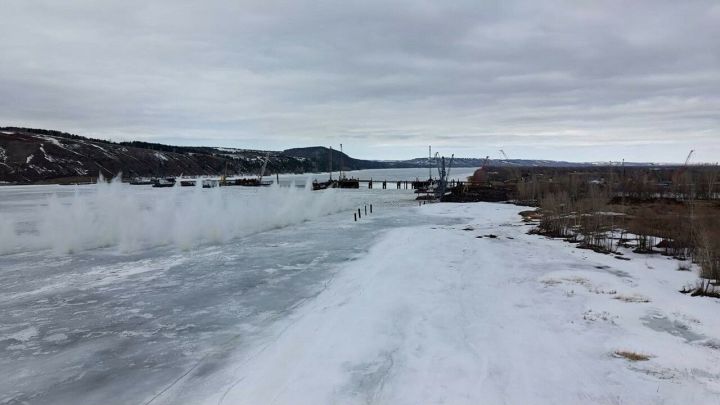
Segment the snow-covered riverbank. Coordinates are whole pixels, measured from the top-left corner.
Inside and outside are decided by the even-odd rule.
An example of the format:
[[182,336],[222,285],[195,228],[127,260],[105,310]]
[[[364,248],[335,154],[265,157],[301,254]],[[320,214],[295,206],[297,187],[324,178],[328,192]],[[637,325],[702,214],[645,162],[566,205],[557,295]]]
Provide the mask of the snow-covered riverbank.
[[[569,244],[526,234],[527,226],[521,225],[517,206],[485,204],[441,205],[416,208],[422,215],[468,218],[463,226],[426,226],[392,229],[376,243],[367,256],[343,267],[324,291],[283,322],[252,350],[240,353],[218,381],[208,380],[211,391],[182,391],[180,396],[168,396],[169,404],[180,398],[212,404],[326,404],[335,403],[430,404],[584,404],[717,403],[720,399],[720,324],[716,315],[720,304],[717,300],[689,297],[677,292],[683,284],[694,280],[695,274],[676,271],[677,263],[666,258],[632,255],[630,262],[576,248]],[[625,352],[647,356],[649,360],[631,361],[618,354]]]

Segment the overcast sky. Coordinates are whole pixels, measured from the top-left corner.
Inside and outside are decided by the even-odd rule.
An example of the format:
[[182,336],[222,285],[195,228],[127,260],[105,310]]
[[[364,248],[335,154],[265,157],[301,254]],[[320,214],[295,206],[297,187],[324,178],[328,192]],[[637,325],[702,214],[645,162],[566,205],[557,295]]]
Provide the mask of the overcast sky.
[[1,0],[0,9],[0,125],[39,127],[116,140],[143,140],[177,144],[279,149],[302,146],[343,144],[351,156],[379,159],[406,158],[425,155],[428,143],[445,154],[498,157],[501,148],[512,158],[539,158],[578,161],[683,161],[690,149],[696,149],[696,161],[720,161],[720,0],[419,1],[280,1],[86,0]]

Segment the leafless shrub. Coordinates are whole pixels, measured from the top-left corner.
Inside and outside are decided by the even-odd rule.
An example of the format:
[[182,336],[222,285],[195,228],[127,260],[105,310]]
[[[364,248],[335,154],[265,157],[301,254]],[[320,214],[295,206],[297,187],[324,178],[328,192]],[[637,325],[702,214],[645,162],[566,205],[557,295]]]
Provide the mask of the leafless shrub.
[[622,301],[632,303],[647,303],[651,301],[650,298],[637,294],[619,294],[615,296],[612,298]]
[[696,261],[700,266],[700,276],[703,281],[700,290],[705,293],[714,292],[720,279],[720,220],[717,215],[709,215],[701,213],[697,214],[703,219],[694,223],[693,232],[695,249],[694,250],[694,257]]
[[[696,295],[714,295],[720,290],[720,206],[717,202],[720,197],[720,167],[715,166],[691,166],[675,168],[606,168],[604,173],[594,170],[579,171],[571,169],[544,170],[522,177],[516,190],[521,198],[537,199],[542,216],[536,232],[545,235],[564,238],[569,241],[578,242],[578,246],[604,253],[617,251],[618,247],[632,244],[638,253],[659,253],[685,260],[690,259],[700,267],[700,280]],[[627,233],[634,235],[632,241],[628,241]],[[689,269],[690,266],[679,265],[679,269]],[[617,229],[621,238],[616,237]]]
[[613,353],[617,357],[621,357],[631,361],[645,361],[650,360],[651,356],[644,354],[631,351],[617,350]]

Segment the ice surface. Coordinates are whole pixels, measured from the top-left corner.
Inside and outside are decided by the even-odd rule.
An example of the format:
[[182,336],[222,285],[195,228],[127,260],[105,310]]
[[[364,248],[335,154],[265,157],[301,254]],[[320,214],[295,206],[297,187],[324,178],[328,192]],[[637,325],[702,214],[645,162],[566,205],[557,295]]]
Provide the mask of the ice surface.
[[[366,257],[344,266],[326,290],[287,319],[259,345],[261,349],[238,352],[228,368],[197,385],[190,381],[167,393],[166,404],[184,397],[195,403],[220,404],[304,404],[359,403],[402,404],[435,403],[464,404],[636,404],[697,402],[716,403],[720,397],[717,381],[720,371],[718,351],[686,340],[689,330],[720,336],[714,300],[700,300],[680,294],[674,287],[688,281],[693,275],[675,271],[675,264],[663,257],[644,257],[625,252],[631,262],[618,262],[611,257],[573,248],[565,243],[526,234],[517,214],[519,207],[487,204],[425,205],[417,213],[435,218],[473,218],[462,226],[428,225],[391,230],[378,240]],[[689,323],[679,339],[657,324],[645,325],[648,312]],[[617,351],[633,351],[650,355],[650,361],[634,364],[613,354]],[[621,292],[627,295],[642,292],[649,301],[625,301],[612,298]],[[496,239],[474,237],[486,233],[499,235]]]
[[[621,261],[554,240],[526,234],[528,227],[520,222],[520,207],[498,204],[440,204],[418,207],[410,190],[341,190],[326,197],[348,205],[284,223],[273,222],[267,214],[283,204],[254,190],[191,190],[156,190],[138,187],[122,189],[144,207],[183,206],[208,209],[214,201],[233,202],[248,209],[254,198],[263,203],[262,221],[273,225],[215,240],[198,230],[190,247],[175,243],[139,243],[125,250],[116,245],[64,253],[47,244],[0,255],[0,403],[63,404],[334,404],[502,403],[553,404],[606,404],[717,403],[720,398],[720,329],[716,300],[686,296],[677,291],[697,276],[691,272],[678,272],[676,263],[668,258],[624,253],[631,261]],[[14,229],[2,238],[33,235],[39,213],[53,194],[64,211],[79,203],[86,207],[118,203],[97,195],[97,189],[44,186],[0,188],[0,214]],[[648,354],[648,361],[634,363],[614,355],[617,350]],[[354,223],[351,210],[373,202],[374,213]],[[305,190],[266,190],[275,197],[297,192],[303,200]],[[116,209],[132,222],[142,217]],[[492,232],[497,238],[475,238]]]
[[[137,246],[123,250],[116,246],[94,249],[77,249],[72,255],[53,250],[28,250],[0,256],[0,370],[19,370],[0,379],[0,403],[67,404],[110,404],[143,403],[183,376],[198,382],[228,366],[228,355],[252,346],[276,324],[319,293],[344,264],[360,258],[378,236],[389,228],[426,222],[407,208],[415,204],[411,190],[330,190],[312,193],[303,189],[219,189],[227,197],[216,197],[213,190],[173,190],[123,186],[119,189],[133,195],[117,196],[111,185],[101,191],[111,195],[97,196],[95,186],[74,188],[56,186],[0,188],[0,211],[5,219],[24,232],[29,232],[38,213],[48,209],[47,200],[55,198],[68,209],[78,203],[92,207],[119,198],[162,206],[153,199],[163,199],[207,210],[206,195],[236,204],[245,210],[257,206],[254,221],[270,221],[254,233],[241,232],[220,242],[205,241],[193,243],[189,249],[175,244]],[[278,211],[291,207],[278,199],[296,196],[299,213],[285,213],[294,219],[285,222],[277,220]],[[374,214],[355,224],[352,211],[373,202]],[[130,212],[124,218],[131,223],[139,218]],[[77,211],[87,219],[96,218],[81,210]],[[298,200],[309,205],[304,213]],[[344,211],[336,202],[353,207]],[[4,237],[13,239],[15,232]]]

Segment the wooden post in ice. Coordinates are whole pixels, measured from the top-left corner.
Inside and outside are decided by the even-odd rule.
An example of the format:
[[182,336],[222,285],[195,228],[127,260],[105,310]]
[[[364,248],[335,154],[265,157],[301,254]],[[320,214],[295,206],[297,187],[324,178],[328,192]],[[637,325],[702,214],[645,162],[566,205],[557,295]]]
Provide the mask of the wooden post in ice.
[[364,206],[365,214],[367,217],[367,205]]
[[354,221],[357,222],[357,215],[358,214],[354,213]]
[[373,210],[372,205],[371,203],[370,206],[370,213],[374,212],[371,210]]
[[357,210],[357,214],[358,218],[361,218],[361,211],[359,207]]

